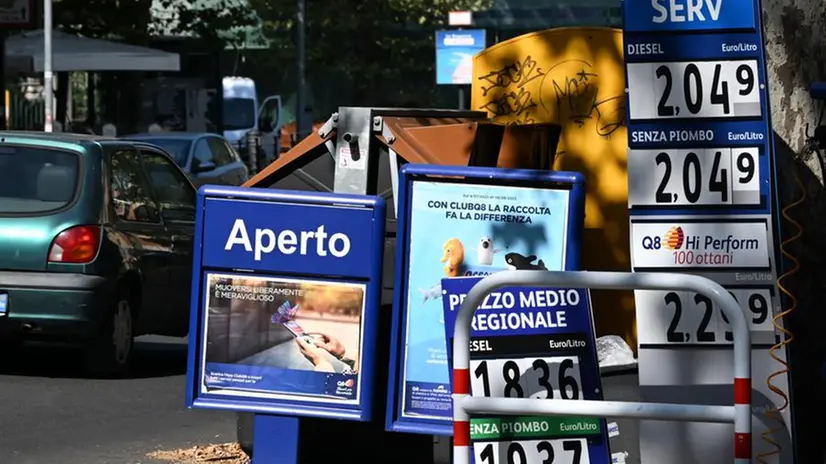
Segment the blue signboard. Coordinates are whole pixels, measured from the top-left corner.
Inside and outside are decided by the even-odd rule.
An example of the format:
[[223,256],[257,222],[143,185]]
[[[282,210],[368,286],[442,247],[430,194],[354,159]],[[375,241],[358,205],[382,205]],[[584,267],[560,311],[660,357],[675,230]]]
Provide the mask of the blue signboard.
[[473,57],[486,48],[486,34],[484,29],[476,29],[474,30],[444,30],[436,31],[436,83],[452,85],[470,85],[472,81]]
[[374,360],[384,237],[385,206],[382,198],[374,197],[206,186],[198,191],[190,337],[187,404],[191,406],[276,414],[370,420],[374,377]]
[[[774,372],[777,362],[762,343],[780,341],[769,316],[764,322],[755,309],[782,307],[775,286],[777,275],[777,228],[774,150],[760,0],[624,0],[623,5],[627,94],[628,168],[632,266],[634,271],[688,272],[701,268],[733,294],[749,318],[755,372]],[[724,404],[731,396],[710,394],[702,385],[729,383],[730,369],[720,368],[730,362],[732,337],[724,317],[715,322],[714,310],[705,297],[691,292],[639,291],[635,293],[639,354],[639,378],[642,398],[649,401],[669,401],[674,394],[687,403]],[[769,440],[752,440],[752,450],[742,446],[733,451],[730,438],[718,434],[716,426],[650,421],[640,422],[640,461],[678,464],[731,462],[731,457],[746,462],[754,456],[776,454]],[[787,376],[777,375],[767,387],[765,379],[754,378],[755,398],[776,398],[775,388],[788,391]],[[767,433],[766,421],[755,416],[753,436]],[[792,461],[785,448],[777,453],[777,462]],[[770,440],[777,442],[787,439],[781,426]],[[693,363],[695,369],[674,367]],[[792,423],[784,411],[785,424]]]
[[396,266],[390,377],[388,388],[387,426],[389,430],[441,435],[452,435],[450,380],[443,324],[441,279],[445,277],[482,276],[509,269],[577,270],[579,265],[579,246],[584,220],[584,182],[580,173],[515,170],[474,167],[454,167],[408,164],[402,168],[400,176]]
[[624,1],[625,21],[624,40],[628,97],[627,103],[629,195],[629,206],[633,215],[668,214],[769,214],[771,202],[772,144],[765,63],[756,5],[752,0],[654,1]]
[[[588,291],[584,289],[515,287],[500,289],[488,295],[478,309],[471,323],[470,354],[471,394],[475,396],[578,400],[602,400],[602,389],[597,356],[595,332]],[[475,463],[488,464],[486,453],[501,456],[507,449],[512,454],[521,452],[528,458],[519,462],[541,462],[553,454],[556,462],[607,464],[611,462],[605,419],[596,418],[522,416],[518,417],[471,417],[471,439]],[[448,366],[452,370],[452,343],[457,313],[470,289],[480,281],[481,277],[442,278],[445,335],[448,341]]]
[[[755,10],[753,0],[625,0],[624,32],[683,31],[750,29],[755,28]],[[627,14],[629,10],[633,10],[633,14]]]

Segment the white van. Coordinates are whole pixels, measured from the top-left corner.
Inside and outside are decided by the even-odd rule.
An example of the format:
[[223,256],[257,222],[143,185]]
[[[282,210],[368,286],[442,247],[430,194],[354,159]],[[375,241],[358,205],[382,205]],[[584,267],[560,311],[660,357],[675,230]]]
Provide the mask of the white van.
[[224,77],[222,81],[223,91],[223,115],[224,137],[233,145],[240,148],[245,146],[247,133],[254,129],[261,133],[261,148],[265,151],[267,163],[276,159],[280,153],[282,123],[281,118],[281,95],[268,96],[259,106],[255,83],[253,79],[242,77]]

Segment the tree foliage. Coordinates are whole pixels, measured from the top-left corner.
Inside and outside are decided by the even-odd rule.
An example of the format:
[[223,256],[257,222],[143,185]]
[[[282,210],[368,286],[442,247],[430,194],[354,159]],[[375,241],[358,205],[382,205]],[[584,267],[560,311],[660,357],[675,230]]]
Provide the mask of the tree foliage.
[[172,35],[196,37],[210,41],[220,42],[220,45],[237,45],[244,37],[243,28],[259,24],[256,15],[245,0],[60,0],[54,0],[55,26],[69,32],[88,37],[103,38],[119,38],[129,43],[138,44],[147,43],[152,36]]
[[[331,73],[343,76],[351,83],[359,100],[356,104],[382,104],[372,98],[378,94],[393,96],[397,105],[407,99],[425,98],[435,85],[423,86],[423,82],[434,82],[435,51],[434,40],[435,30],[447,27],[448,12],[460,10],[480,10],[489,7],[493,0],[306,0],[305,22],[307,73],[315,80]],[[261,19],[267,36],[272,41],[274,51],[281,50],[283,59],[291,64],[294,53],[296,0],[250,0],[251,5]],[[403,83],[415,83],[406,88]]]

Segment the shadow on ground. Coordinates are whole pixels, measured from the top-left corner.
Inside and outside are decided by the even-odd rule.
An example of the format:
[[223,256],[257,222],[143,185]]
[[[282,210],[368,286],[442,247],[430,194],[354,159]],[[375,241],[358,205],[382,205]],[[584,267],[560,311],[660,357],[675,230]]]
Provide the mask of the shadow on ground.
[[[15,347],[12,351],[4,353],[0,360],[0,375],[77,379],[94,379],[98,377],[86,369],[83,362],[83,353],[77,347],[49,344],[25,344]],[[187,345],[183,342],[174,343],[145,341],[136,341],[133,366],[127,377],[135,379],[164,377],[184,375],[186,371]]]

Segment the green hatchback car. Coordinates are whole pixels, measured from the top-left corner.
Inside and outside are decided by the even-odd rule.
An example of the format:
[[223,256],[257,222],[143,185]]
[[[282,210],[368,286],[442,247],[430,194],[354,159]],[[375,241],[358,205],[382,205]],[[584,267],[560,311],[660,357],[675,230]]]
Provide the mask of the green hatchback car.
[[102,374],[125,374],[132,356],[134,336],[146,334],[184,336],[188,333],[190,284],[195,214],[195,188],[171,157],[159,148],[145,143],[84,135],[56,133],[0,132],[0,342],[35,340],[69,342],[84,346],[89,367]]

